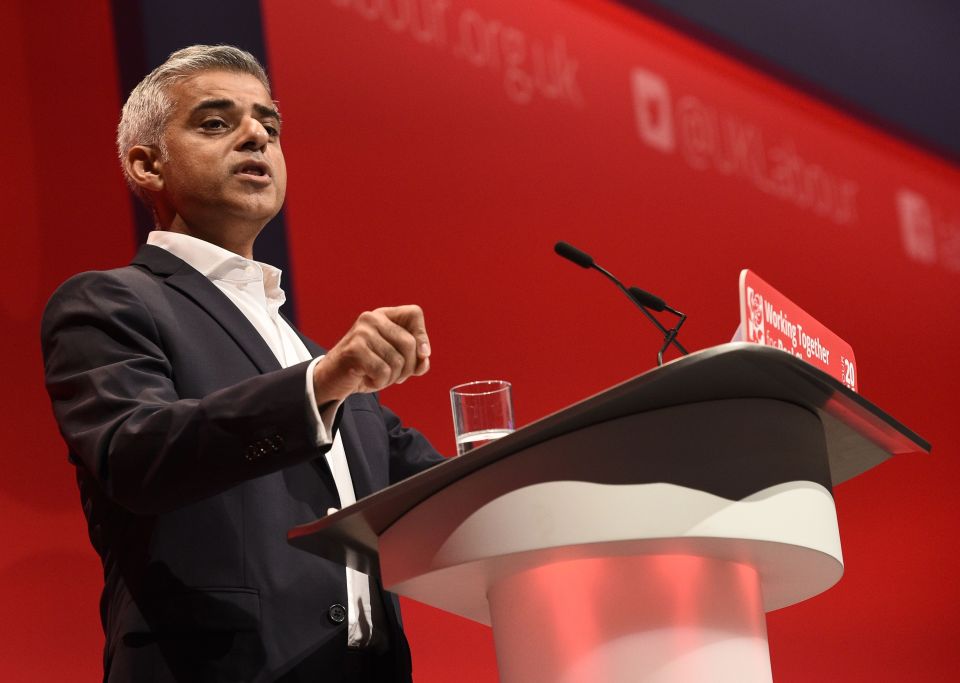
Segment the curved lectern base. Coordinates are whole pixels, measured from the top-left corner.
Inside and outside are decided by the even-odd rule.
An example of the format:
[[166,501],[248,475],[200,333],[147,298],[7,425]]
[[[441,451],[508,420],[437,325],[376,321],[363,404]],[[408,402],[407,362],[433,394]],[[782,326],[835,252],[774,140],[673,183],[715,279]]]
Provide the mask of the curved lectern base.
[[814,414],[800,407],[776,400],[739,399],[675,406],[622,417],[547,440],[479,470],[469,478],[454,482],[413,508],[379,536],[383,581],[386,588],[482,623],[490,623],[486,597],[492,582],[502,575],[573,558],[686,554],[748,564],[759,570],[765,611],[778,609],[816,595],[833,585],[842,576],[842,555],[821,424]]
[[488,595],[501,683],[687,683],[694,681],[741,683],[768,683],[772,680],[759,579],[756,570],[744,564],[687,555],[591,558],[558,562],[507,575],[493,584]]
[[383,583],[388,589],[492,626],[503,683],[689,683],[693,681],[764,683],[772,680],[763,614],[808,598],[832,586],[842,575],[842,556],[822,425],[811,411],[782,401],[750,398],[671,406],[606,421],[539,443],[451,484],[413,508],[379,536]]

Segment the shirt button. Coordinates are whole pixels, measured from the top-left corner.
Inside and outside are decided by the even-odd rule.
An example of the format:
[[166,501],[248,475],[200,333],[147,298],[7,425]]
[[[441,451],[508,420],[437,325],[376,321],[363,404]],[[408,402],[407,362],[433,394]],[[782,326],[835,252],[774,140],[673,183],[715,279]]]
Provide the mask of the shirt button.
[[335,624],[340,624],[345,621],[347,614],[346,608],[342,605],[337,603],[330,606],[328,610],[328,617],[331,622]]

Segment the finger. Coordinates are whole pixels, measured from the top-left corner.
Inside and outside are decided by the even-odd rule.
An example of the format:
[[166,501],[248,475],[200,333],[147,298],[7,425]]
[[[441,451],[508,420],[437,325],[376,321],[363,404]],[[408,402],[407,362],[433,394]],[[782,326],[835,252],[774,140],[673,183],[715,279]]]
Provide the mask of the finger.
[[[346,342],[337,346],[329,355],[335,358],[336,364],[353,376],[358,383],[358,391],[364,392],[377,391],[392,384],[397,373],[390,361],[390,347],[376,334],[370,335],[361,330],[352,335]],[[398,357],[392,362],[397,366],[402,365],[402,359]]]
[[[380,388],[384,388],[398,382],[405,380],[412,372],[413,363],[379,330],[374,330],[372,334],[363,338],[368,352],[372,357],[370,361],[370,367],[379,371],[380,365],[375,361],[379,360],[389,370],[385,377],[381,374],[377,375],[377,379],[380,384]],[[413,358],[413,342],[411,337],[406,345],[411,349],[410,354]]]
[[417,340],[416,350],[418,358],[422,359],[430,357],[431,351],[429,337],[427,333],[422,309],[416,305],[406,305],[390,308],[380,309],[390,320],[407,330]]
[[315,395],[319,406],[332,401],[341,401],[351,394],[377,391],[385,386],[389,386],[392,370],[384,360],[370,350],[365,340],[358,335],[343,340],[327,353],[326,358],[315,366],[313,381]]
[[[403,363],[400,372],[395,381],[402,382],[415,373],[418,364],[417,339],[404,327],[394,322],[382,311],[377,311],[371,321],[377,325],[375,332],[402,357]],[[394,361],[391,355],[384,355],[385,359],[394,366]],[[389,354],[389,350],[378,348],[379,353]]]
[[358,321],[356,328],[356,336],[362,340],[368,352],[380,358],[388,364],[391,370],[390,376],[386,381],[390,384],[401,382],[411,375],[416,363],[415,339],[406,331],[392,322],[380,312],[364,313]]

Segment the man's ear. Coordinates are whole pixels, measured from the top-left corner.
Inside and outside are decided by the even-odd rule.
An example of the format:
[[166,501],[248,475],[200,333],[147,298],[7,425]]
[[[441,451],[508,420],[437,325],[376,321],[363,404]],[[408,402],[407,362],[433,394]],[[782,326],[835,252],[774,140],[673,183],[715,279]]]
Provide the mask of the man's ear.
[[149,191],[158,192],[163,188],[162,160],[159,150],[152,146],[137,145],[130,148],[127,154],[126,161],[129,175],[137,185]]

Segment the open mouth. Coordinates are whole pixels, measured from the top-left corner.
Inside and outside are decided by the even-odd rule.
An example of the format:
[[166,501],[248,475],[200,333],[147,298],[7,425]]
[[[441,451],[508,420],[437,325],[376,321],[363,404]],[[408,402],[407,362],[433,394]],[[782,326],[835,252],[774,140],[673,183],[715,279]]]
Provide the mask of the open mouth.
[[259,177],[268,177],[269,175],[267,166],[265,164],[257,162],[248,162],[239,166],[235,172],[240,175]]

